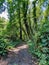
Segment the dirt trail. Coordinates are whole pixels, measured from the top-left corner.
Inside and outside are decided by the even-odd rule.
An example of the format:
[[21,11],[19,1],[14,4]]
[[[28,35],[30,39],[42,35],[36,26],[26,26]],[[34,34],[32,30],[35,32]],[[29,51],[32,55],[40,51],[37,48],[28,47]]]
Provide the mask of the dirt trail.
[[24,44],[22,45],[21,45],[16,48],[11,49],[9,52],[8,57],[5,59],[0,59],[0,65],[37,65],[37,63],[33,61],[37,60],[33,57],[33,59],[31,55],[28,51],[28,45]]

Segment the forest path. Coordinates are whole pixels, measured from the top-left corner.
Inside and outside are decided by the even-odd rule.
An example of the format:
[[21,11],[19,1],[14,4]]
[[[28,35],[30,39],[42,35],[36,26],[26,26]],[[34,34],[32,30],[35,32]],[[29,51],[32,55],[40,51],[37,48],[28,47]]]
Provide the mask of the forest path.
[[28,45],[27,44],[23,44],[21,45],[20,45],[17,47],[10,50],[9,49],[8,57],[5,59],[0,59],[0,65],[37,65],[36,61],[37,59],[33,57],[32,56],[28,51]]

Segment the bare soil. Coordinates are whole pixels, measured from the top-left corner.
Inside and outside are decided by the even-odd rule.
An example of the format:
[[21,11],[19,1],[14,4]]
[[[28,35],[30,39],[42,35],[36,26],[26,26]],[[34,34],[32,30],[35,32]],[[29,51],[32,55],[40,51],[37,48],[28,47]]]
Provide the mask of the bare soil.
[[33,56],[32,58],[32,56],[28,51],[28,45],[27,44],[24,44],[20,45],[17,47],[9,50],[8,55],[6,58],[1,58],[0,61],[0,65],[39,65],[37,63],[37,59]]

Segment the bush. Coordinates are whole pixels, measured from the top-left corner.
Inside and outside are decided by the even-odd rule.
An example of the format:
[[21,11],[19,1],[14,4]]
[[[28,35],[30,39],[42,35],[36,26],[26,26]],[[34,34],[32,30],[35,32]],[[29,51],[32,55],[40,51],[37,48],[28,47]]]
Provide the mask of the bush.
[[39,65],[49,65],[49,53],[48,42],[46,44],[46,41],[42,39],[41,38],[42,42],[41,40],[39,44],[38,42],[38,46],[34,45],[36,44],[31,41],[27,42],[29,43],[29,49],[32,54],[36,56],[39,60]]
[[33,40],[31,40],[27,43],[29,43],[29,47],[32,54],[33,54],[39,58],[39,65],[49,65],[49,22],[47,21],[48,22],[44,22],[42,25],[41,23],[38,29],[36,33],[35,31],[35,34],[33,36]]
[[3,40],[5,39],[0,39],[0,55],[4,56],[5,54],[6,56],[7,51],[6,47],[7,49],[7,43]]

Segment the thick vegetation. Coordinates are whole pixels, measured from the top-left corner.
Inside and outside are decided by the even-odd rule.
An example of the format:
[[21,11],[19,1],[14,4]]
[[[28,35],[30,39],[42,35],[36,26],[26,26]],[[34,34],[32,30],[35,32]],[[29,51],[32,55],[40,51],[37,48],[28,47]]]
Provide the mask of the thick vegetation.
[[12,48],[16,46],[22,41],[27,41],[27,44],[28,42],[30,52],[38,58],[39,65],[49,65],[49,0],[33,0],[31,3],[30,0],[0,0],[0,8],[2,8],[5,1],[6,4],[4,4],[8,7],[6,7],[8,14],[8,20],[4,19],[6,18],[1,18],[0,16],[0,55],[4,55],[8,53],[8,49]]

